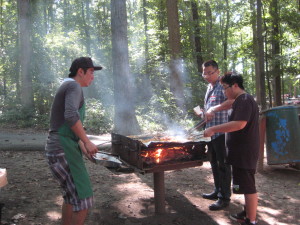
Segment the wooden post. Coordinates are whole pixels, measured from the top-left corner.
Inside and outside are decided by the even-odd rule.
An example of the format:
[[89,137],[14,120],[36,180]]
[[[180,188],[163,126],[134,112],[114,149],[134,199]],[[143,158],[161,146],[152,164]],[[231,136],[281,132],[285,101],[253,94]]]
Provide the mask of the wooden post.
[[260,138],[259,151],[259,156],[257,168],[258,172],[262,172],[263,171],[264,155],[265,136],[266,134],[266,117],[263,115],[261,115],[259,119],[259,134]]
[[158,214],[164,214],[165,212],[165,194],[164,175],[164,171],[160,171],[162,172],[154,172],[154,190],[155,208],[155,213]]

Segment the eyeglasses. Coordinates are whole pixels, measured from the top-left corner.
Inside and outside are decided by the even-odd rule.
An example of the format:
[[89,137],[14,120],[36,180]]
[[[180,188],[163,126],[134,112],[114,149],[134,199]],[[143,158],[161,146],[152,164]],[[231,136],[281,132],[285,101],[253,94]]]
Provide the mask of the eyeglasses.
[[230,85],[226,87],[223,86],[224,90],[224,91],[229,88],[233,86],[231,85]]
[[205,73],[207,74],[203,73],[202,72],[202,77],[205,77],[213,75],[217,70],[214,70],[216,71]]

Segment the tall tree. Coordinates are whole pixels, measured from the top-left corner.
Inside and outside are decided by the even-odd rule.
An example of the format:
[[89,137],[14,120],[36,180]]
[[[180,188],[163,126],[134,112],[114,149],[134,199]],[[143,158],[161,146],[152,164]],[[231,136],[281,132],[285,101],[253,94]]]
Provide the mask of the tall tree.
[[18,17],[19,25],[19,49],[20,53],[19,57],[20,63],[20,72],[22,81],[21,84],[21,102],[23,107],[27,109],[32,109],[34,104],[33,95],[32,83],[32,79],[29,71],[30,67],[31,57],[31,52],[30,33],[31,29],[30,20],[30,8],[31,0],[18,0],[18,11],[19,19]]
[[195,37],[194,38],[195,45],[196,57],[198,72],[201,73],[202,73],[202,63],[203,65],[202,48],[201,39],[200,37],[201,35],[199,23],[200,23],[199,18],[197,2],[194,0],[192,0],[191,3],[192,15],[194,26]]
[[81,6],[82,12],[81,11],[82,15],[83,25],[84,33],[86,50],[88,55],[91,56],[91,41],[90,28],[89,23],[90,25],[90,0],[85,0],[85,4],[83,1],[82,4],[82,8]]
[[164,33],[164,31],[166,27],[165,16],[166,18],[165,5],[165,0],[160,0],[158,3],[158,16],[157,14],[159,24],[158,29],[158,35],[159,43],[162,43],[161,47],[159,50],[158,54],[161,62],[166,62],[166,52],[167,52],[166,48],[167,44],[164,44],[166,39]]
[[[4,20],[3,19],[3,0],[1,0],[0,3],[0,37],[1,35],[0,44],[0,51],[1,55],[3,54],[2,51],[3,48],[4,50],[4,39],[3,24]],[[4,74],[2,80],[3,86],[3,93],[1,90],[0,92],[4,97],[5,100],[7,96],[7,79],[5,75]],[[3,73],[3,72],[1,69],[0,71],[1,77]],[[2,62],[3,58],[1,56],[1,63],[5,64]]]
[[227,71],[228,69],[228,59],[227,55],[228,45],[228,34],[230,18],[230,11],[229,4],[228,0],[226,0],[226,13],[225,26],[223,30],[221,27],[221,34],[224,29],[223,40],[223,53],[224,67],[224,71]]
[[[81,2],[81,16],[83,25],[82,28],[82,35],[84,38],[83,37],[85,48],[86,48],[86,52],[88,56],[92,57],[92,50],[91,52],[92,47],[91,32],[91,28],[90,23],[91,25],[91,19],[90,17],[91,13],[90,4],[90,0],[86,0],[83,2]],[[93,98],[97,98],[97,91],[96,82],[93,82],[91,86],[86,91],[87,96]]]
[[149,68],[148,64],[149,60],[149,43],[148,30],[148,26],[147,5],[147,1],[145,0],[143,0],[143,17],[144,27],[145,39],[144,43],[145,49],[145,62],[146,70],[146,74],[149,74]]
[[282,104],[281,97],[281,76],[280,55],[280,42],[279,44],[280,39],[279,26],[280,26],[279,21],[278,0],[272,0],[270,6],[270,14],[272,18],[272,24],[271,41],[272,51],[271,49],[272,59],[271,65],[272,67],[271,72],[274,79],[274,95],[275,105],[278,106]]
[[180,70],[181,64],[181,54],[180,31],[179,25],[178,8],[178,0],[167,0],[167,20],[169,36],[169,44],[171,57],[170,62],[170,89],[174,96],[177,106],[181,108],[185,112],[185,102],[183,90],[183,84],[182,75]]
[[[269,102],[268,107],[271,108],[273,107],[273,102],[272,93],[271,82],[269,70],[269,58],[267,53],[268,51],[268,44],[264,44],[264,49],[265,55],[264,59],[265,63],[264,69],[265,67],[265,74],[267,85],[268,96]],[[264,20],[264,28],[265,34],[263,38],[264,39],[264,43],[267,43],[268,37],[268,31],[266,19],[265,19]],[[263,17],[265,18],[265,16],[264,10],[262,10]],[[267,108],[267,105],[266,106]]]
[[259,78],[260,80],[259,73],[259,60],[258,53],[257,28],[257,14],[256,1],[254,0],[250,0],[250,9],[252,13],[251,19],[252,33],[253,50],[254,56],[255,75],[255,81],[256,91],[257,101],[260,103],[259,89]]
[[266,103],[265,84],[265,80],[264,59],[264,45],[263,41],[262,16],[262,4],[261,0],[257,0],[257,10],[256,17],[257,15],[256,23],[257,29],[256,27],[257,39],[257,55],[256,53],[258,66],[256,73],[256,91],[257,101],[263,110],[264,109],[266,108]]
[[126,0],[111,0],[111,19],[112,41],[112,62],[113,66],[114,86],[115,116],[114,114],[114,131],[120,134],[127,135],[136,134],[140,132],[140,128],[138,124],[135,112],[134,98],[132,93],[133,89],[132,79],[131,78],[129,68],[128,43],[127,33],[127,29]]
[[70,4],[68,0],[63,0],[63,28],[66,36],[70,27],[69,26],[68,18],[69,12],[69,8]]
[[206,40],[207,46],[206,46],[208,58],[213,59],[215,54],[214,52],[213,43],[213,24],[212,13],[210,5],[207,1],[205,4],[206,24]]

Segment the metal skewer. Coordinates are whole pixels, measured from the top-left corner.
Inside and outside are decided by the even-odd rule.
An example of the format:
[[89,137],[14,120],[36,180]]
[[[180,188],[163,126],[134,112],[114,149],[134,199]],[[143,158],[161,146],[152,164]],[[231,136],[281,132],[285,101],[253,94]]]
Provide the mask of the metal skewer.
[[204,126],[206,123],[205,119],[203,119],[192,128],[187,131],[187,134],[190,134],[194,131]]

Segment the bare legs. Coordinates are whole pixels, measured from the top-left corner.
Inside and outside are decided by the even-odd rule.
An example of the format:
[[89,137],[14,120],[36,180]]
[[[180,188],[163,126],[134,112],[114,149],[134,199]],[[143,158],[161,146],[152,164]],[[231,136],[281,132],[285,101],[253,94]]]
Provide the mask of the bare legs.
[[62,211],[62,225],[83,225],[88,212],[88,210],[82,210],[77,212],[73,212],[72,207],[72,205],[64,203],[63,202]]
[[256,221],[256,215],[258,202],[258,198],[257,193],[253,194],[244,194],[245,198],[246,214],[248,219],[251,221]]

